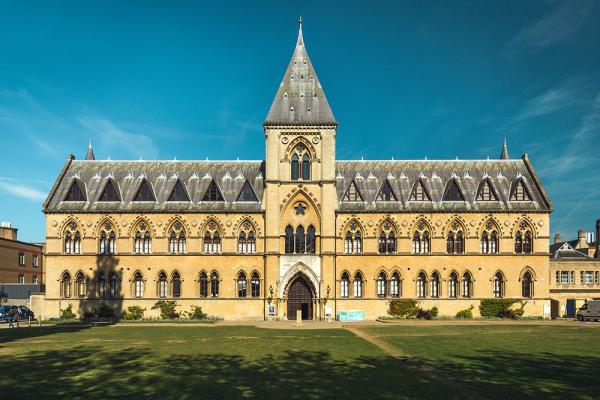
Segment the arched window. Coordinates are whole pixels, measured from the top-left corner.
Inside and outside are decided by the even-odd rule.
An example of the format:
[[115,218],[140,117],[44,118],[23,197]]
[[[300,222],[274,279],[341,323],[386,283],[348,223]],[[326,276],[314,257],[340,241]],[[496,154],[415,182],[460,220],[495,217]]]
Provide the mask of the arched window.
[[204,235],[204,254],[221,254],[221,239],[217,223],[211,220],[206,226],[206,231]]
[[377,296],[381,298],[383,298],[387,296],[387,278],[386,273],[382,271],[379,275],[376,282]]
[[77,294],[78,297],[85,297],[87,294],[87,281],[83,273],[82,272],[78,272],[76,276]]
[[301,169],[302,175],[302,179],[305,180],[310,180],[311,176],[310,165],[310,160],[308,155],[304,154],[302,158],[302,171]]
[[160,298],[164,298],[168,296],[168,286],[167,277],[165,272],[160,272],[158,282],[158,295]]
[[221,239],[219,233],[220,232],[214,232],[213,237],[213,243],[212,250],[212,254],[220,254],[221,252]]
[[251,278],[251,296],[255,298],[260,297],[260,281],[259,276],[257,272],[253,272]]
[[340,284],[340,297],[343,298],[348,298],[349,296],[349,274],[346,272],[344,272],[341,277]]
[[390,254],[395,254],[396,250],[396,242],[394,232],[390,232],[388,236],[387,245],[387,253]]
[[310,254],[314,254],[316,250],[316,236],[315,229],[312,225],[308,228],[307,232],[306,241],[306,252]]
[[291,180],[310,180],[311,176],[311,165],[310,159],[307,148],[301,143],[294,148],[293,153],[291,157]]
[[464,237],[463,232],[459,223],[457,221],[453,222],[447,235],[447,254],[462,254],[464,251]]
[[71,222],[68,226],[65,234],[64,247],[64,254],[80,254],[81,246],[81,235],[77,229],[77,225],[75,222]]
[[447,237],[447,253],[450,254],[454,254],[455,244],[454,233],[450,232]]
[[354,277],[354,281],[353,294],[355,298],[362,298],[362,290],[363,278],[361,273],[357,272]]
[[522,254],[523,252],[523,236],[521,232],[517,232],[515,236],[515,253],[518,254]]
[[289,225],[288,225],[285,230],[285,253],[288,254],[293,254],[294,252],[294,233],[293,228]]
[[420,254],[421,252],[420,241],[420,237],[419,233],[415,232],[413,236],[412,245],[413,254]]
[[107,290],[106,292],[107,284],[105,274],[103,271],[100,271],[98,275],[98,279],[97,283],[98,287],[98,297],[103,298],[107,297],[106,296]]
[[118,297],[119,293],[118,284],[118,278],[116,273],[115,272],[111,272],[109,276],[109,294],[111,298],[115,298]]
[[300,172],[299,163],[299,159],[297,155],[293,154],[291,158],[291,180],[296,181],[294,180],[298,180],[300,175],[299,170]]
[[491,222],[493,221],[488,221],[485,225],[484,230],[481,235],[481,254],[498,254],[498,235],[496,226]]
[[531,233],[528,231],[526,231],[524,235],[523,246],[523,253],[526,254],[531,254],[532,252],[532,242]]
[[296,241],[295,248],[295,253],[301,253],[299,254],[305,253],[305,238],[304,229],[301,225],[296,228],[296,233],[295,237]]
[[142,242],[142,237],[140,232],[137,232],[134,239],[134,250],[135,254],[141,254],[143,245]]
[[396,251],[396,244],[395,240],[394,227],[390,221],[385,221],[381,226],[379,236],[378,250],[379,254],[394,254]]
[[74,236],[73,247],[73,254],[80,254],[81,252],[81,236],[79,232],[76,232]]
[[69,273],[68,272],[64,272],[61,278],[61,296],[64,298],[70,298],[71,296],[71,277]]
[[379,238],[379,253],[381,254],[385,254],[386,252],[386,248],[387,240],[386,236],[384,232],[381,232]]
[[243,271],[238,274],[237,281],[237,289],[238,297],[243,298],[247,296],[247,282],[246,275]]
[[240,232],[239,236],[238,237],[238,253],[241,254],[246,254],[247,250],[247,241],[245,232]]
[[134,294],[136,298],[142,298],[144,295],[144,283],[142,275],[139,271],[135,273],[134,278]]
[[421,243],[422,254],[429,254],[430,252],[430,237],[428,232],[424,232],[422,236]]
[[144,235],[143,248],[143,253],[146,254],[150,254],[151,252],[151,238],[149,233],[147,231]]
[[453,298],[457,298],[458,292],[458,276],[455,271],[450,274],[450,275],[448,283],[448,297]]
[[362,252],[362,240],[361,233],[358,231],[357,231],[354,236],[354,240],[353,253],[356,254],[361,254]]
[[114,232],[112,232],[109,234],[108,241],[108,252],[105,254],[109,254],[113,255],[116,254],[116,236]]
[[534,283],[532,275],[528,270],[523,276],[522,281],[522,297],[527,298],[532,298],[533,296],[533,288]]
[[420,298],[425,298],[427,292],[426,288],[427,284],[427,278],[424,272],[420,272],[417,278],[417,297]]
[[255,236],[253,232],[251,232],[248,234],[247,241],[247,250],[248,254],[255,254],[256,252],[256,240]]
[[396,297],[396,298],[401,296],[401,281],[400,276],[398,272],[394,272],[392,275],[390,283],[390,296],[392,297]]
[[362,239],[359,225],[353,220],[349,225],[345,235],[344,244],[344,250],[345,254],[360,254],[362,251]]
[[219,296],[219,277],[217,273],[215,272],[214,271],[211,275],[211,297],[215,298]]
[[181,281],[180,276],[178,272],[174,272],[172,275],[172,297],[177,298],[181,297]]
[[212,237],[210,233],[208,232],[206,232],[204,236],[203,242],[204,246],[204,253],[206,254],[210,254],[212,249]]
[[184,228],[181,222],[176,221],[171,228],[171,232],[169,238],[169,254],[184,254],[186,251],[186,236]]
[[431,297],[434,298],[439,298],[440,296],[440,285],[441,287],[440,277],[438,273],[434,272],[431,277]]
[[200,298],[204,298],[208,297],[208,278],[206,273],[205,272],[201,272],[199,280],[199,284]]
[[65,236],[64,249],[65,254],[72,254],[73,252],[73,241],[72,234],[69,232],[67,232]]
[[495,274],[493,281],[493,293],[495,298],[503,298],[504,296],[504,278],[503,274],[499,271]]
[[463,298],[471,298],[472,296],[472,278],[469,272],[465,272],[463,275],[462,280],[462,288],[461,292]]
[[353,252],[353,239],[352,235],[350,231],[349,230],[346,234],[345,240],[344,243],[344,253],[347,254],[352,254]]

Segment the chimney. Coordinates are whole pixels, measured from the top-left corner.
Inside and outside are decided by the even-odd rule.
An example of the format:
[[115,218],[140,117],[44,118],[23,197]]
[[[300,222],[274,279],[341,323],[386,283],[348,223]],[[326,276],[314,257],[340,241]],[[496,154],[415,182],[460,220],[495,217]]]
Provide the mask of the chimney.
[[18,229],[17,228],[13,228],[10,222],[9,222],[3,221],[5,222],[0,222],[0,238],[3,238],[8,240],[12,240],[16,241],[17,239],[17,233]]
[[588,248],[588,245],[586,239],[586,231],[582,229],[581,228],[578,232],[578,242],[575,247],[577,249],[583,249]]
[[554,244],[560,244],[561,242],[561,238],[560,233],[555,233],[554,238]]

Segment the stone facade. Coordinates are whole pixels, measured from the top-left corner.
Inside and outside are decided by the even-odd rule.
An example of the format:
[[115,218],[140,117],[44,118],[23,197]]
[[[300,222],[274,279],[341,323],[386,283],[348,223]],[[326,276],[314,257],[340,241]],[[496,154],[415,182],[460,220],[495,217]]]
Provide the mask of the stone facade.
[[418,298],[426,309],[437,305],[442,315],[452,315],[488,297],[527,299],[526,315],[542,315],[549,300],[549,216],[553,208],[527,156],[512,161],[504,150],[501,160],[381,161],[340,161],[336,159],[337,124],[306,50],[301,30],[293,55],[264,124],[266,146],[265,161],[96,161],[90,148],[86,161],[69,157],[45,203],[48,277],[44,314],[50,318],[70,304],[83,315],[104,300],[120,311],[133,304],[147,308],[146,316],[158,315],[149,309],[159,298],[176,299],[182,311],[196,304],[209,314],[231,319],[263,319],[274,306],[275,318],[294,318],[299,311],[307,319],[323,319],[328,308],[335,315],[344,310],[363,310],[368,320],[386,314],[389,301],[395,298]]
[[17,240],[17,229],[7,223],[3,223],[0,227],[0,283],[19,284],[44,283],[44,269],[43,246],[44,245],[24,242]]

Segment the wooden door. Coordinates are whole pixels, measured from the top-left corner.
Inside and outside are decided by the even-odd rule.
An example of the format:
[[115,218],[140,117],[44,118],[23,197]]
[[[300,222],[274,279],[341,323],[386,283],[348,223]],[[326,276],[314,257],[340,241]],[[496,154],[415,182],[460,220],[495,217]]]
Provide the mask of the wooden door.
[[289,289],[287,303],[287,316],[289,320],[295,320],[297,317],[297,312],[301,312],[303,320],[308,319],[312,319],[312,294],[308,282],[303,277],[299,277],[294,280]]

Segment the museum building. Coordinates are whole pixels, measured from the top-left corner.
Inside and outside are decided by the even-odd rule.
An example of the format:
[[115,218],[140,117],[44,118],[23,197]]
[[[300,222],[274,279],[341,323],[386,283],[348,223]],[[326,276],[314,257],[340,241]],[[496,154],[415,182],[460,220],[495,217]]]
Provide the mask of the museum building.
[[43,206],[46,217],[46,278],[45,317],[53,317],[70,304],[82,316],[105,301],[119,311],[136,304],[146,309],[146,317],[159,314],[150,308],[160,299],[175,299],[181,312],[200,305],[206,313],[228,319],[264,319],[271,313],[275,319],[295,319],[299,312],[304,319],[322,319],[329,309],[334,317],[345,311],[358,311],[370,320],[386,314],[389,301],[398,298],[417,298],[425,309],[437,306],[441,315],[454,315],[457,311],[478,305],[485,298],[526,299],[525,315],[543,315],[549,305],[549,218],[553,207],[527,156],[511,160],[505,142],[499,160],[336,160],[336,138],[338,126],[304,44],[301,22],[297,43],[264,124],[266,150],[264,161],[135,161],[95,160],[91,144],[84,161],[69,156]]

